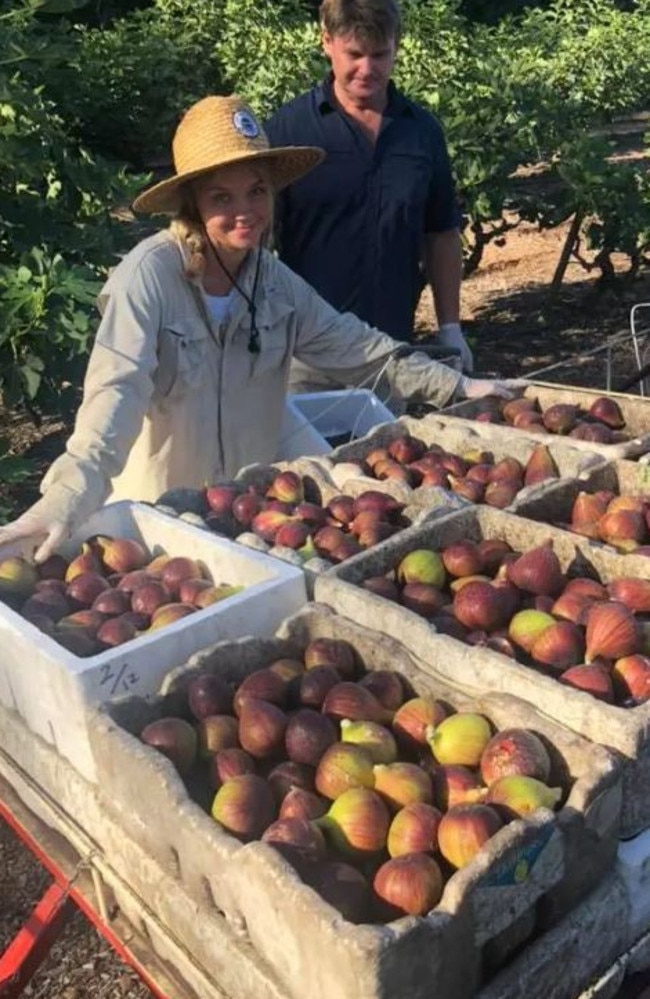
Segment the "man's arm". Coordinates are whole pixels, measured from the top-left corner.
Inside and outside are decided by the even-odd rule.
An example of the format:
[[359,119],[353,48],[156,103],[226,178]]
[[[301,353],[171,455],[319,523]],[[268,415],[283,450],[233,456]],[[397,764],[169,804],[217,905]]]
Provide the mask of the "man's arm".
[[424,263],[426,277],[432,289],[439,330],[436,339],[440,346],[452,348],[460,353],[462,367],[465,372],[471,373],[473,369],[473,359],[471,351],[463,336],[460,324],[460,290],[462,275],[462,253],[460,233],[459,229],[455,228],[439,232],[425,234]]
[[426,278],[432,289],[437,319],[440,327],[447,323],[460,323],[460,290],[462,274],[462,255],[460,231],[456,228],[441,232],[425,234],[424,263]]

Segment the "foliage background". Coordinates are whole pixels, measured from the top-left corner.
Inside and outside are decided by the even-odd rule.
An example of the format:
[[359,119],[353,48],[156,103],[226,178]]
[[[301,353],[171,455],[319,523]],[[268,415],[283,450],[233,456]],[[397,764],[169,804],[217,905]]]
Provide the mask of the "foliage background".
[[[240,91],[263,116],[321,76],[327,70],[319,49],[314,0],[49,0],[3,0],[0,4],[0,344],[0,392],[6,405],[23,404],[35,415],[70,411],[76,404],[83,369],[95,326],[94,298],[108,270],[144,231],[127,213],[129,202],[151,173],[168,167],[170,135],[183,109],[208,92]],[[576,233],[606,280],[612,278],[611,253],[626,253],[631,274],[645,265],[650,238],[650,196],[644,162],[614,160],[606,128],[617,117],[644,109],[650,89],[650,0],[546,0],[402,0],[405,28],[396,74],[398,85],[440,117],[445,127],[466,218],[466,271],[477,268],[485,245],[525,218],[548,228],[573,217]],[[542,199],[515,183],[518,169],[543,162],[549,182]]]

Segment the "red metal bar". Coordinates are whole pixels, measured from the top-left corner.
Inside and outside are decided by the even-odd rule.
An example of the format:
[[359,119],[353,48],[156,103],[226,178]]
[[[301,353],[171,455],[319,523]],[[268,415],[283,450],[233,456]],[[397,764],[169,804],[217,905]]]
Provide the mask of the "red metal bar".
[[66,890],[54,882],[47,889],[23,926],[0,957],[0,999],[17,999],[44,959],[72,914],[73,906]]
[[[51,873],[55,883],[49,887],[36,907],[30,918],[5,953],[0,955],[0,999],[15,999],[43,959],[63,927],[65,921],[62,914],[60,920],[53,911],[55,898],[62,899],[62,905],[67,910],[68,903],[74,903],[116,952],[120,958],[134,970],[156,999],[168,999],[146,969],[113,930],[104,922],[86,897],[79,891],[38,842],[0,799],[0,816],[35,857]],[[22,979],[21,963],[18,959],[22,953],[29,976]],[[41,927],[31,948],[27,946],[28,937]],[[21,976],[14,990],[13,981],[17,973]],[[37,920],[30,926],[31,921],[38,913]],[[13,949],[20,937],[22,941]]]

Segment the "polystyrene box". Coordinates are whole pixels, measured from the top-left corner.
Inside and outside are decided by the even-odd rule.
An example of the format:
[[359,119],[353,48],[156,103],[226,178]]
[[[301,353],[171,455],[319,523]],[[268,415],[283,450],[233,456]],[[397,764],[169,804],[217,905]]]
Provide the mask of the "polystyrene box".
[[86,733],[84,705],[135,692],[144,698],[154,694],[168,670],[185,662],[196,651],[216,641],[250,635],[261,637],[271,636],[281,621],[306,603],[305,581],[301,570],[176,519],[168,518],[147,505],[119,502],[100,509],[62,550],[63,554],[72,555],[83,538],[97,534],[137,538],[155,555],[162,552],[201,559],[215,581],[244,585],[242,592],[131,642],[87,658],[77,657],[6,606],[0,603],[0,699],[21,716],[32,731],[54,745],[88,780],[95,780],[95,768]]
[[311,425],[329,445],[342,442],[342,438],[359,437],[366,434],[375,427],[383,423],[396,421],[394,415],[369,389],[356,389],[352,390],[336,390],[317,393],[295,394],[288,397],[289,404],[307,419]]

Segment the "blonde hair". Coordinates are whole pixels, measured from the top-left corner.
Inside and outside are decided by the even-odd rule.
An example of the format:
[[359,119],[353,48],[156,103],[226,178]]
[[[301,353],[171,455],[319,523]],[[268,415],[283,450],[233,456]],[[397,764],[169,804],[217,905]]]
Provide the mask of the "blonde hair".
[[[201,279],[205,271],[207,238],[203,223],[197,211],[191,183],[183,185],[179,210],[170,223],[169,231],[185,250],[185,274],[190,279]],[[263,235],[260,246],[271,248],[273,240],[273,218],[274,196],[269,173],[264,164],[256,164],[256,168],[260,170],[269,186],[270,215],[268,228]]]

